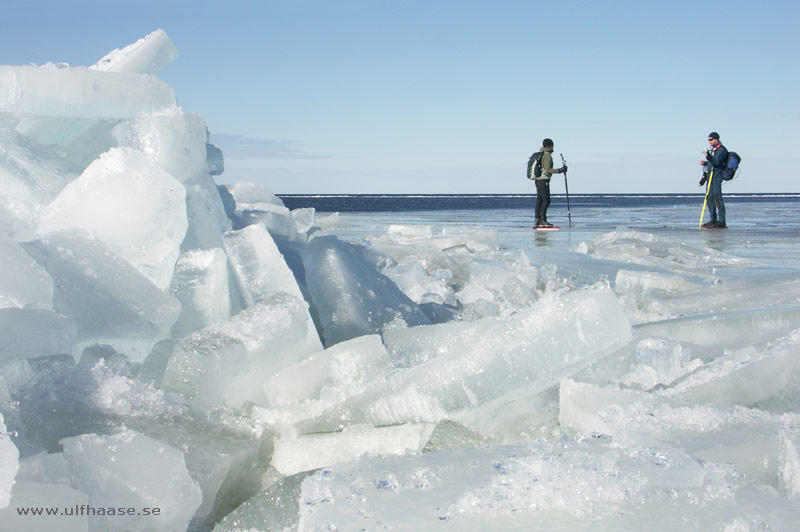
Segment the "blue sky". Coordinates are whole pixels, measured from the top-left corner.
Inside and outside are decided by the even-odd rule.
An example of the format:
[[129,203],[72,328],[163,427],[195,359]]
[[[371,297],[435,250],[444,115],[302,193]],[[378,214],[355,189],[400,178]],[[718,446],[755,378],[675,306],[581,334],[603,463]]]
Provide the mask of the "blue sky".
[[[528,156],[549,136],[568,161],[570,193],[698,192],[701,151],[711,130],[719,131],[723,143],[743,157],[741,177],[725,186],[725,192],[799,192],[800,94],[800,2],[610,2],[322,0],[268,1],[77,1],[5,0],[0,40],[0,64],[63,62],[76,66],[92,64],[108,52],[131,43],[160,27],[166,31],[182,54],[159,75],[174,88],[182,108],[204,116],[215,144],[225,152],[226,172],[216,180],[223,183],[245,180],[263,183],[277,193],[527,193],[535,190],[523,173]],[[556,176],[552,192],[563,193],[563,180]]]

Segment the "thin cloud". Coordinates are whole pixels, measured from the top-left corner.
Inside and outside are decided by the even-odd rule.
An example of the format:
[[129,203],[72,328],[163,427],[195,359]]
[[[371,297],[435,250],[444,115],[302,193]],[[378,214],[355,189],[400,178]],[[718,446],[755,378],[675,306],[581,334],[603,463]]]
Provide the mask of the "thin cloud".
[[285,140],[279,141],[248,137],[242,135],[212,134],[210,141],[223,151],[224,156],[234,158],[290,159],[319,159],[328,158],[331,156],[308,153],[301,150],[299,142]]

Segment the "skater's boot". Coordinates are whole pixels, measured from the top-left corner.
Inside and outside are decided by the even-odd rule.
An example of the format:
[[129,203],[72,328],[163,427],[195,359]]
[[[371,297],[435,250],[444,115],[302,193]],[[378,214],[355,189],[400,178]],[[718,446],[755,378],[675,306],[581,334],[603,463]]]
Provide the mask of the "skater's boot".
[[545,219],[542,219],[540,222],[540,227],[550,228],[553,227],[553,224],[549,222]]
[[701,228],[713,228],[718,223],[714,220],[713,220],[702,224]]
[[536,218],[534,224],[534,228],[540,227],[541,221],[541,219],[540,218]]

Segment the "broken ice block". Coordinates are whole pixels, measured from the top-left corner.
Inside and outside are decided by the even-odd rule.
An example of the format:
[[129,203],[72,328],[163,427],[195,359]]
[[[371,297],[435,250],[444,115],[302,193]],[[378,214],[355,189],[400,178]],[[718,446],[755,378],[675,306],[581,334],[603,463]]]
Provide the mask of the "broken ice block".
[[6,427],[2,413],[0,413],[0,509],[4,508],[8,506],[15,477],[19,468],[19,452],[17,448],[11,440],[10,435],[6,433]]
[[136,432],[127,430],[111,436],[99,436],[95,434],[86,434],[62,440],[70,478],[74,486],[89,494],[89,505],[96,507],[134,507],[138,515],[90,515],[91,527],[106,530],[140,529],[168,532],[178,530],[185,530],[202,501],[202,494],[197,482],[190,477],[181,451]]
[[781,445],[779,461],[779,474],[780,486],[785,495],[795,500],[800,499],[800,433],[796,430],[783,430],[780,435],[781,441]]
[[114,148],[92,163],[76,180],[69,184],[47,208],[40,222],[39,230],[44,233],[79,228],[94,232],[109,249],[127,261],[160,288],[168,287],[188,224],[185,207],[186,197],[185,188],[170,175],[147,159],[139,152],[130,148]]
[[706,346],[714,346],[720,350],[747,347],[763,348],[769,341],[777,337],[786,335],[795,329],[800,321],[800,306],[788,306],[790,307],[768,308],[753,310],[737,310],[708,314],[696,315],[640,324],[635,326],[636,332],[640,337],[651,336],[662,336],[685,342]]
[[126,72],[156,75],[177,57],[179,53],[171,40],[164,30],[158,29],[122,49],[115,49],[107,54],[95,64],[88,69],[109,72]]
[[661,299],[685,293],[700,288],[697,284],[691,282],[684,277],[672,274],[668,274],[646,271],[637,271],[620,269],[617,273],[615,283],[615,292],[619,294],[625,294],[633,296],[638,300]]
[[559,420],[562,426],[572,428],[587,436],[609,436],[618,447],[676,445],[695,458],[711,462],[732,464],[738,472],[755,482],[778,485],[781,431],[791,427],[792,420],[758,410],[741,407],[725,408],[681,402],[677,400],[613,386],[600,386],[563,379],[559,393]]
[[17,307],[21,308],[30,305],[38,308],[47,309],[52,308],[53,282],[45,270],[26,254],[14,240],[12,240],[0,225],[0,272],[0,308],[11,307]]
[[189,224],[184,241],[181,246],[181,250],[223,248],[222,234],[232,229],[231,221],[226,215],[222,200],[215,184],[210,175],[206,174],[197,177],[190,182],[185,183],[186,189],[186,208]]
[[294,220],[288,208],[281,206],[269,204],[260,204],[258,208],[242,210],[237,210],[232,217],[234,221],[234,227],[239,228],[257,224],[263,224],[272,235],[285,237],[294,240],[297,236],[298,230]]
[[20,481],[36,482],[50,484],[59,484],[70,485],[66,462],[62,453],[49,453],[43,452],[38,454],[24,458],[20,460],[20,469],[16,479]]
[[0,350],[5,350],[27,358],[71,353],[78,340],[76,324],[73,320],[61,314],[48,310],[12,308],[0,309]]
[[214,532],[232,532],[272,530],[297,530],[299,511],[299,500],[301,483],[310,474],[305,472],[281,479],[273,485],[249,499],[223,518],[214,528]]
[[180,312],[180,304],[171,296],[160,290],[127,262],[112,253],[96,238],[81,232],[63,232],[50,234],[38,240],[21,244],[25,251],[46,269],[56,284],[53,302],[54,310],[74,320],[78,333],[78,342],[71,352],[75,360],[79,360],[84,348],[94,344],[108,344],[134,362],[142,362],[157,342],[167,337]]
[[325,344],[329,346],[345,340],[368,334],[381,333],[386,325],[397,318],[401,319],[409,326],[430,324],[430,320],[413,301],[400,291],[394,283],[365,258],[366,249],[343,242],[332,236],[325,236],[312,239],[307,246],[303,258],[306,284],[313,303],[319,313]]
[[[302,300],[303,295],[293,274],[276,245],[274,240],[263,225],[257,224],[226,233],[223,238],[226,251],[235,274],[246,306],[251,306],[268,300],[276,294],[284,293]],[[307,345],[323,348],[310,315],[306,310]]]
[[252,205],[263,204],[270,204],[278,206],[284,206],[283,202],[276,196],[272,192],[269,188],[263,185],[251,182],[241,181],[234,184],[226,186],[236,203],[236,209],[249,209]]
[[436,425],[422,422],[422,424],[406,424],[390,427],[356,427],[341,432],[314,434],[297,437],[284,437],[275,442],[275,451],[271,465],[283,475],[286,476],[356,459],[366,453],[377,455],[401,455],[407,452],[421,452],[427,443]]
[[310,324],[306,301],[283,293],[278,293],[268,300],[246,309],[228,320],[213,324],[178,341],[168,364],[162,383],[165,389],[181,393],[197,408],[203,409],[222,404],[239,409],[246,401],[265,402],[262,385],[271,375],[321,349],[318,342],[307,330]]
[[323,351],[318,352],[299,362],[280,371],[265,382],[263,388],[271,406],[276,407],[311,400],[317,400],[321,403],[330,406],[360,392],[369,383],[383,377],[391,370],[392,366],[379,335],[367,335],[337,344]]
[[224,235],[225,248],[241,287],[245,301],[248,306],[264,301],[280,291],[297,297],[303,297],[292,273],[284,260],[273,239],[263,225],[253,225]]
[[205,122],[201,116],[193,113],[188,113],[177,106],[155,112],[139,115],[118,125],[113,132],[120,146],[128,146],[139,151],[149,160],[181,183],[186,184],[200,176],[208,173],[206,158],[206,143],[207,131]]
[[179,256],[171,282],[170,292],[182,304],[182,312],[172,329],[172,336],[179,338],[204,327],[214,322],[229,318],[231,314],[231,302],[229,268],[228,259],[221,247],[204,250],[186,250]]
[[148,112],[175,106],[176,100],[172,87],[153,76],[122,72],[104,72],[76,67],[49,64],[42,66],[0,66],[0,112],[41,115],[56,117],[124,119],[134,117],[139,113]]
[[10,504],[7,508],[0,510],[0,530],[12,532],[88,532],[89,528],[88,505],[89,501],[87,494],[64,484],[21,480],[15,483]]
[[176,417],[162,416],[155,419],[128,419],[128,426],[151,437],[183,451],[187,470],[192,478],[198,483],[203,495],[202,504],[196,512],[195,517],[214,522],[260,490],[262,476],[271,455],[261,456],[261,440],[252,433],[242,430],[234,430],[216,419],[210,421],[202,417],[183,412]]
[[557,383],[562,377],[578,371],[629,342],[632,336],[630,325],[613,293],[606,287],[579,291],[542,301],[538,308],[521,312],[508,319],[487,318],[471,322],[450,323],[393,331],[389,352],[396,365],[411,366],[391,374],[386,381],[300,425],[302,432],[333,430],[352,424],[369,423],[377,426],[415,421],[438,421],[454,413],[476,407],[518,389],[543,390]]
[[717,405],[744,405],[781,413],[788,411],[796,411],[798,404],[798,392],[800,388],[800,328],[786,336],[768,344],[762,352],[746,349],[719,357],[662,392],[667,395],[698,403],[709,403]]

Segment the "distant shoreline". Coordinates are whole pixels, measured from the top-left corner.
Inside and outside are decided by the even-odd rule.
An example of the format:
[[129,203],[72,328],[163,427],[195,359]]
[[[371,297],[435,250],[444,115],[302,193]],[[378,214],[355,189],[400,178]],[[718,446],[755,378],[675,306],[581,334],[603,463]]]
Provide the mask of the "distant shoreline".
[[[535,199],[535,194],[277,194],[288,209],[313,208],[320,212],[383,212],[500,209],[530,209]],[[703,204],[704,193],[644,193],[604,194],[569,194],[570,205],[609,208],[639,208],[694,204]],[[800,193],[740,193],[725,195],[726,202],[734,203],[745,202],[757,202],[800,203]],[[567,199],[565,194],[552,194],[553,204],[565,204]]]
[[[427,194],[419,193],[326,193],[304,194],[280,193],[275,195],[281,198],[311,198],[318,197],[323,198],[368,197],[414,197],[427,198],[478,197],[496,198],[509,197],[536,197],[535,193],[516,194],[512,193],[503,194],[473,193],[450,193],[446,194],[438,193]],[[652,197],[656,198],[679,197],[704,197],[704,193],[580,193],[578,194],[570,194],[570,198],[575,197],[628,197],[632,198],[639,197],[647,198]],[[800,192],[790,192],[788,193],[725,193],[725,198],[732,197],[759,197],[800,198]],[[551,196],[566,196],[566,194],[555,194]]]

